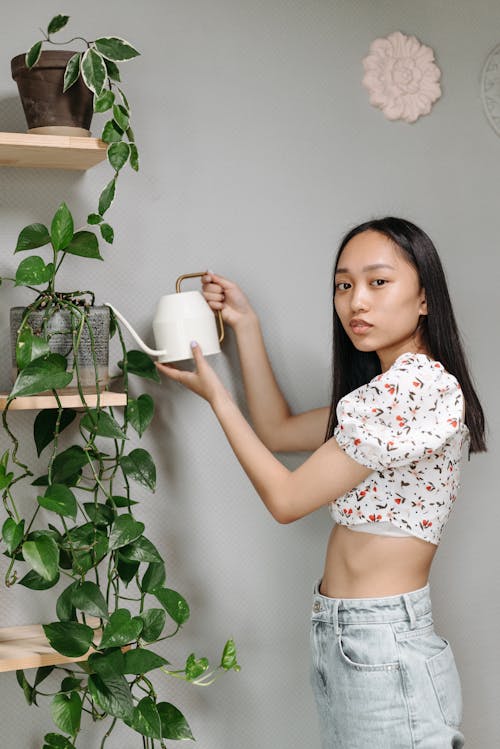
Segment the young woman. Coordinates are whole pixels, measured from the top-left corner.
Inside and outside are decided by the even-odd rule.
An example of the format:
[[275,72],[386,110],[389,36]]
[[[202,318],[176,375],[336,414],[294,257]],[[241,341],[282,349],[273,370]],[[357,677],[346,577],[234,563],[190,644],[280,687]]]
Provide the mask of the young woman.
[[[273,375],[255,312],[238,285],[209,271],[203,280],[203,294],[213,310],[220,310],[236,337],[253,431],[197,345],[193,345],[195,372],[157,363],[157,369],[209,401],[240,463],[269,511],[279,523],[289,523],[327,504],[336,523],[329,539],[323,576],[314,587],[311,634],[311,680],[319,712],[323,749],[461,749],[462,687],[450,643],[434,631],[429,582],[430,567],[459,488],[460,461],[466,447],[469,453],[485,451],[483,411],[471,382],[439,257],[429,237],[411,222],[391,217],[367,222],[351,230],[342,240],[335,262],[333,282],[333,382],[331,406],[293,415]],[[271,453],[285,451],[312,451],[312,455],[297,469],[291,472]]]

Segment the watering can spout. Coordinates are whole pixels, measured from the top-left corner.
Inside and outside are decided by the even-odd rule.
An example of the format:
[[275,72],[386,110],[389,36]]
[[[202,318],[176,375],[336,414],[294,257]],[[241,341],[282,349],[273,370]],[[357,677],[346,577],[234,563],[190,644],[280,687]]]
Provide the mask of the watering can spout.
[[151,348],[147,346],[144,342],[139,336],[130,324],[117,309],[110,304],[105,302],[104,304],[110,308],[116,316],[126,327],[144,352],[151,356],[167,356],[167,350],[156,350]]

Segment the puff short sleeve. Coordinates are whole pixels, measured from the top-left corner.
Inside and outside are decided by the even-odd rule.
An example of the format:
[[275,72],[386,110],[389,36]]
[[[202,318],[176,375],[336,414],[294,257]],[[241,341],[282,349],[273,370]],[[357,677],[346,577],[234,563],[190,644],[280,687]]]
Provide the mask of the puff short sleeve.
[[338,423],[333,434],[342,449],[357,462],[378,471],[411,463],[437,452],[452,439],[459,437],[462,421],[463,394],[456,378],[445,370],[441,363],[432,360],[423,354],[404,354],[398,358],[388,370],[342,398],[337,405]]

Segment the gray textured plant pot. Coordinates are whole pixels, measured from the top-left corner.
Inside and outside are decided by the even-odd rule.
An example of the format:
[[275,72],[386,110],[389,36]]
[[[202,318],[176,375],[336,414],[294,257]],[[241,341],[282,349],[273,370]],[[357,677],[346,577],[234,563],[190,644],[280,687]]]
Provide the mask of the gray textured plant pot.
[[29,131],[37,133],[68,134],[72,132],[76,135],[91,135],[89,130],[93,112],[93,94],[85,85],[81,77],[63,94],[64,75],[66,64],[76,52],[59,50],[42,51],[39,62],[31,69],[26,67],[24,54],[18,55],[11,60],[12,76],[17,84]]
[[[93,333],[95,354],[100,389],[109,383],[109,337],[110,311],[107,306],[95,306],[87,308],[88,319]],[[64,309],[54,313],[50,318],[47,325],[47,331],[50,351],[67,357],[68,363],[68,371],[72,366],[73,360],[71,329],[70,313]],[[88,328],[84,326],[80,341],[77,359],[81,385],[87,390],[95,390],[96,382],[96,376]],[[16,348],[17,337],[26,307],[15,307],[10,310],[11,353],[13,381],[17,377]],[[33,333],[40,335],[46,312],[36,310],[29,315],[28,322]],[[68,387],[74,389],[77,385],[75,375]]]

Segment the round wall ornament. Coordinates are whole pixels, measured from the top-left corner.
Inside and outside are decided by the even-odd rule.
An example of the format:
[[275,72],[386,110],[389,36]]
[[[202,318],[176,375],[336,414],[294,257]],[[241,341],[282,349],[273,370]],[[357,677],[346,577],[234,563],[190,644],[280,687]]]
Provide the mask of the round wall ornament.
[[419,41],[415,36],[407,36],[397,30],[384,38],[377,38],[370,44],[370,54],[362,60],[365,73],[362,83],[370,95],[369,101],[374,106],[380,108],[389,120],[401,119],[408,123],[413,123],[421,116],[429,113],[434,103],[441,95],[440,81],[441,71],[435,63],[433,50]]
[[496,133],[500,136],[500,43],[491,52],[488,56],[484,65],[481,80],[481,95],[484,111],[491,126]]

